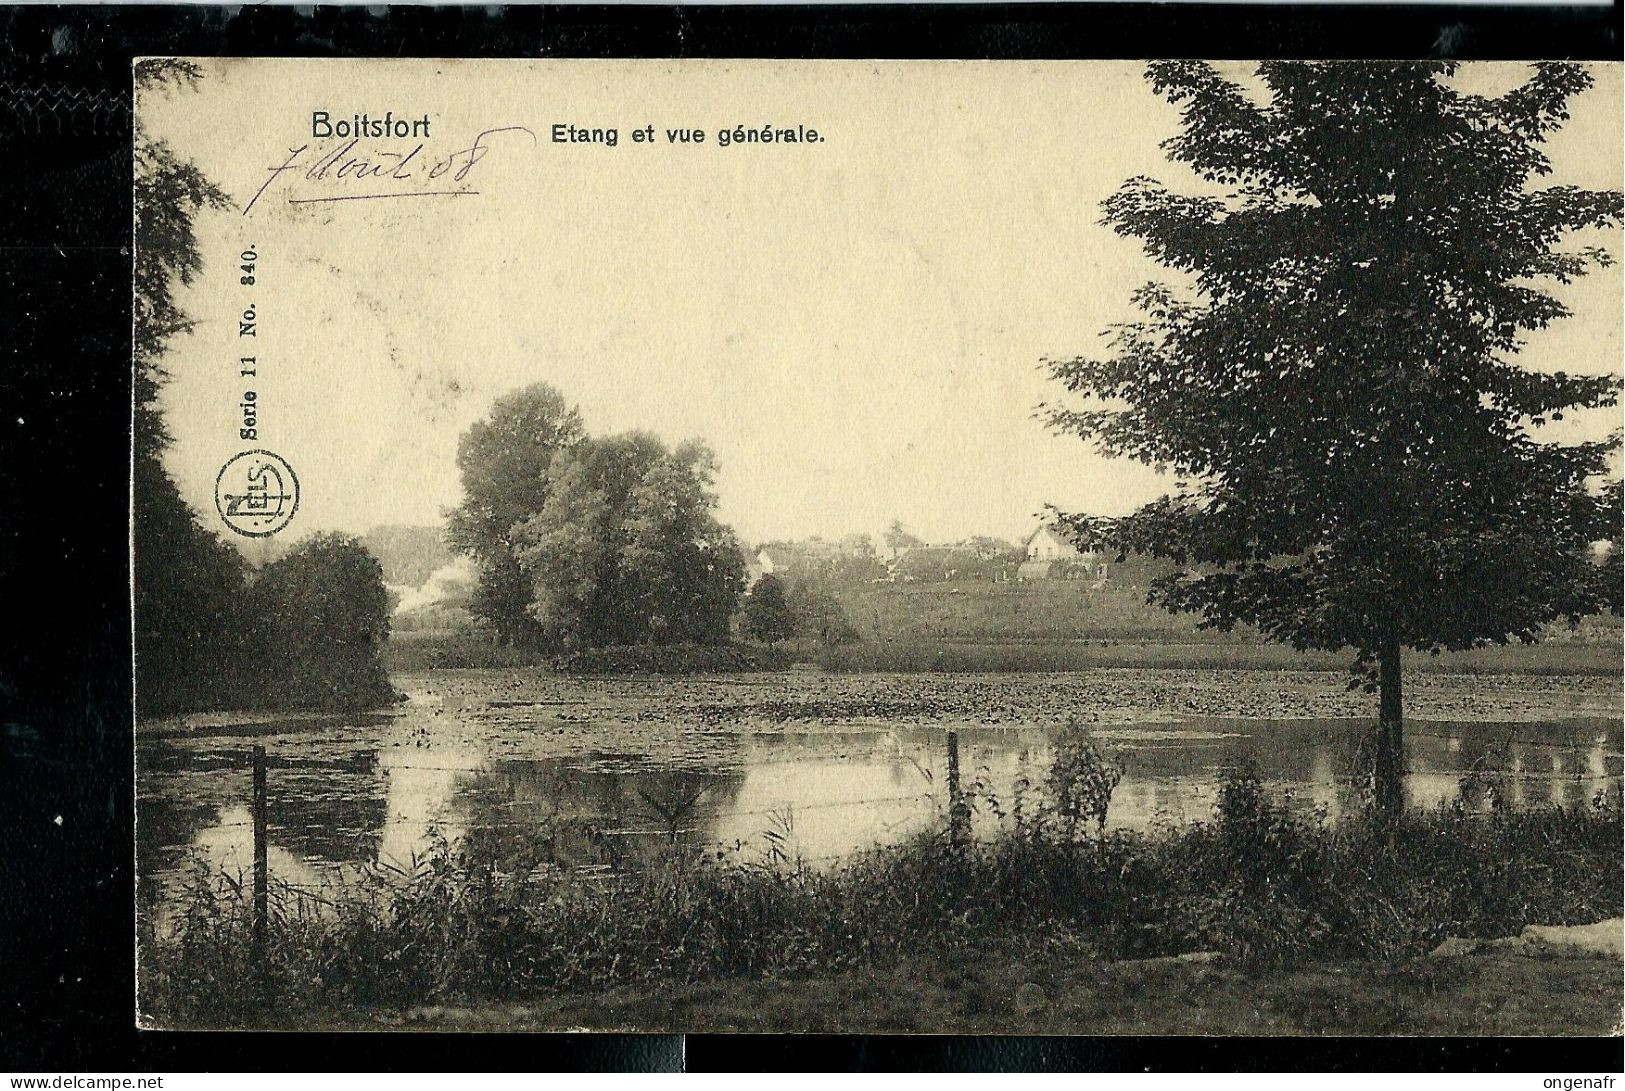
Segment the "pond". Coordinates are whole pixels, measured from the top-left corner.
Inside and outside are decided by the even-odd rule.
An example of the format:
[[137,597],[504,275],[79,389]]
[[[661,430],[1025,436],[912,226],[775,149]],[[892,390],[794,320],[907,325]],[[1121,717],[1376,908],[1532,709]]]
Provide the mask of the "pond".
[[[1112,800],[1109,827],[1141,830],[1209,818],[1222,769],[1246,760],[1292,805],[1338,815],[1359,798],[1353,748],[1368,722],[1365,695],[1347,693],[1340,674],[1320,672],[1102,670],[1046,675],[829,675],[811,672],[687,679],[568,679],[523,672],[446,672],[397,678],[410,699],[389,712],[343,717],[208,716],[143,724],[138,731],[138,849],[142,905],[167,918],[183,871],[194,863],[247,875],[252,861],[249,748],[262,744],[268,752],[268,861],[273,877],[318,894],[375,865],[408,869],[436,835],[501,848],[546,837],[560,857],[582,868],[631,866],[677,843],[747,860],[778,851],[818,867],[929,827],[946,809],[949,732],[956,738],[961,780],[977,801],[973,828],[984,834],[1039,798],[1055,729],[1075,719],[1121,759],[1126,773]],[[1580,803],[1622,784],[1619,679],[1420,676],[1409,686],[1408,804],[1424,808],[1453,800],[1471,772],[1495,776],[1514,806]]]

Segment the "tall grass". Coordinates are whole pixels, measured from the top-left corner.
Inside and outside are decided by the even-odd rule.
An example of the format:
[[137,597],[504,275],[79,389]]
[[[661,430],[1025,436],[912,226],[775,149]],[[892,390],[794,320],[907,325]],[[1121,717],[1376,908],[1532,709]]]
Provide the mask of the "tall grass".
[[945,827],[821,870],[780,852],[750,862],[680,850],[645,870],[617,874],[583,873],[554,858],[544,839],[499,858],[441,841],[408,873],[378,875],[318,911],[284,900],[273,911],[264,961],[252,963],[250,897],[241,885],[200,870],[192,878],[184,911],[162,936],[144,924],[140,981],[144,1016],[172,1026],[295,1020],[301,1012],[486,999],[509,1000],[628,984],[794,976],[883,967],[905,956],[980,947],[1034,951],[1059,944],[1077,956],[1121,960],[1210,949],[1252,964],[1421,954],[1446,936],[1489,937],[1513,933],[1528,923],[1581,923],[1621,914],[1621,817],[1617,800],[1596,799],[1584,806],[1476,814],[1460,803],[1380,826],[1354,818],[1333,825],[1282,803],[1245,768],[1227,775],[1211,821],[1153,834],[1100,831],[1101,795],[1110,800],[1109,757],[1075,747],[1074,766],[1096,786],[1078,796],[1072,812],[1014,801],[1016,820],[990,841],[956,844]]

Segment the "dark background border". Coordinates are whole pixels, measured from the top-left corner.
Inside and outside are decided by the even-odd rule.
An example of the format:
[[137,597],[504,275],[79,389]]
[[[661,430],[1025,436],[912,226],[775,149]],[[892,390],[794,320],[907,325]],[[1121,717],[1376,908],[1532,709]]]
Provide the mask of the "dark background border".
[[1620,2],[1601,7],[1302,6],[1156,4],[919,6],[399,8],[383,14],[356,8],[0,8],[0,530],[0,804],[13,811],[0,831],[0,1068],[49,1074],[95,1070],[329,1070],[344,1071],[620,1069],[979,1070],[1441,1070],[1620,1071],[1621,1040],[1055,1038],[626,1036],[141,1033],[133,1030],[132,807],[127,545],[130,286],[130,58],[142,55],[689,57],[1098,58],[1161,56],[1620,60]]

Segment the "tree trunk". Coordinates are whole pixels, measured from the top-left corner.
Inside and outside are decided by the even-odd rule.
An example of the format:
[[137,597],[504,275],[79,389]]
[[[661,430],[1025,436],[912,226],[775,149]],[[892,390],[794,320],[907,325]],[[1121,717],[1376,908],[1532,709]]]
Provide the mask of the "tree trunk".
[[1374,751],[1374,801],[1378,816],[1386,821],[1398,817],[1404,806],[1403,784],[1404,766],[1401,657],[1401,648],[1397,636],[1385,636],[1379,649],[1379,710]]

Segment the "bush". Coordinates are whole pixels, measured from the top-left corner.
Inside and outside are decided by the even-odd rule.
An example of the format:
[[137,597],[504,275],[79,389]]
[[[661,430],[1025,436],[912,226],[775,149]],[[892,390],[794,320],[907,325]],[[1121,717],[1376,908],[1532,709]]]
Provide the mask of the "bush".
[[136,458],[132,515],[135,701],[141,717],[221,707],[222,690],[233,692],[248,688],[248,667],[257,653],[249,615],[243,608],[248,566],[240,554],[204,525],[185,502],[156,456]]
[[1068,839],[1075,839],[1079,827],[1092,822],[1097,837],[1103,838],[1111,798],[1125,771],[1120,759],[1106,754],[1081,722],[1072,720],[1052,744],[1053,756],[1046,782],[1047,799]]
[[745,599],[740,631],[748,638],[772,645],[796,635],[796,616],[789,603],[783,581],[771,574],[763,574],[751,588]]
[[243,704],[287,708],[365,708],[388,702],[395,697],[379,655],[389,632],[389,605],[380,565],[355,537],[322,533],[302,542],[282,558],[261,568],[248,591],[248,608],[259,637],[258,672],[253,690],[241,696]]
[[836,648],[860,642],[861,636],[851,621],[844,606],[828,585],[814,578],[799,578],[791,583],[786,591],[787,606],[792,616],[794,635],[810,641],[823,649]]

